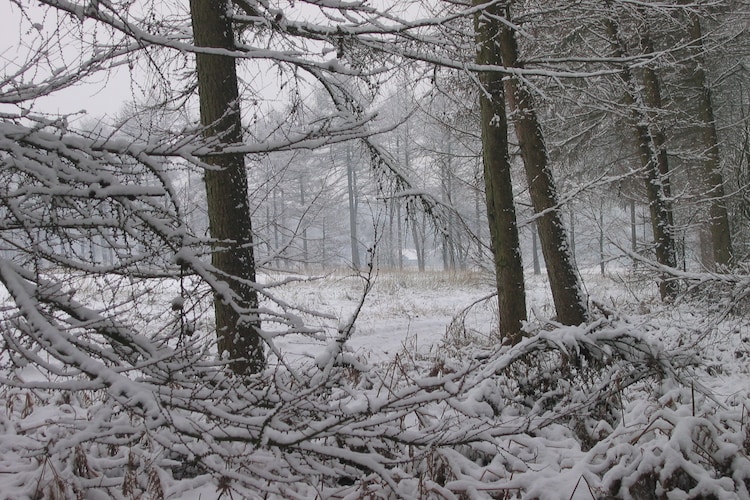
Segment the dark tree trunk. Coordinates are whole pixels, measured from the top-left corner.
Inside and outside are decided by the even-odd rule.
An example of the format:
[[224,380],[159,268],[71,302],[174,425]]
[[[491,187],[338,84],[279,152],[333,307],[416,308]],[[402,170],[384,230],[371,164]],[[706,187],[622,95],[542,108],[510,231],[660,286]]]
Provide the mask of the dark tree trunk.
[[[648,127],[654,151],[655,160],[660,177],[661,188],[664,198],[664,202],[670,231],[674,230],[670,173],[665,135],[662,127],[658,122],[658,111],[664,109],[661,94],[661,87],[656,72],[652,67],[646,66],[643,70],[643,93],[648,121]],[[643,54],[654,54],[654,49],[650,34],[646,31],[641,34],[641,50]]]
[[[500,331],[512,344],[520,342],[522,333],[522,324],[526,319],[525,288],[513,194],[508,150],[507,127],[503,79],[501,74],[489,71],[479,73],[478,77],[481,84],[480,95],[480,107],[485,186],[491,246],[493,252],[499,303]],[[476,62],[480,65],[498,66],[502,64],[499,52],[499,22],[493,18],[504,15],[496,5],[491,5],[475,16],[475,31],[477,46]],[[482,5],[482,0],[474,0],[474,5]]]
[[[666,152],[661,136],[659,145],[655,142],[648,125],[650,121],[649,116],[641,111],[640,99],[631,70],[627,65],[620,74],[625,88],[625,101],[631,110],[633,130],[638,150],[642,175],[646,188],[657,263],[674,268],[676,264],[676,248],[673,235],[672,219],[668,195],[669,191],[668,168],[666,161]],[[622,57],[627,54],[624,44],[621,40],[617,26],[613,21],[606,21],[606,27],[616,56]],[[653,94],[645,98],[653,104],[660,104],[658,81],[655,74],[644,76],[644,92]],[[658,284],[662,300],[672,300],[678,293],[677,282],[664,275]]]
[[629,202],[630,217],[631,233],[631,251],[636,254],[637,251],[637,236],[636,213],[635,200],[631,199]]
[[[258,296],[255,287],[255,265],[246,172],[243,155],[222,153],[222,145],[242,143],[242,133],[240,117],[238,83],[234,58],[221,55],[198,53],[196,57],[201,122],[205,140],[218,153],[202,158],[209,167],[204,171],[210,234],[213,241],[212,263],[229,286],[227,291],[216,290],[214,300],[219,352],[231,359],[229,366],[232,371],[240,375],[256,373],[265,366],[264,345],[258,331],[260,324],[257,318]],[[227,12],[228,2],[213,0],[189,0],[195,46],[230,49],[234,46],[233,30]]]
[[394,223],[395,203],[392,197],[388,202],[387,206],[388,216],[388,238],[387,266],[392,269],[395,267],[395,250]]
[[[450,137],[447,133],[443,135],[447,147],[442,161],[440,165],[441,187],[441,201],[448,206],[452,206],[453,191],[452,182],[452,146]],[[455,271],[456,267],[457,254],[456,250],[453,218],[453,214],[450,210],[447,215],[446,227],[444,229],[442,236],[442,249],[443,267],[444,271]]]
[[[553,179],[542,131],[534,106],[532,97],[526,85],[516,78],[509,78],[505,80],[507,98],[512,114],[515,132],[519,143],[534,211],[538,214],[537,223],[542,252],[546,265],[558,321],[567,325],[576,325],[586,322],[588,317],[587,301],[578,278],[578,273],[573,261]],[[504,23],[501,28],[501,52],[503,65],[512,68],[520,68],[515,33]]]
[[302,227],[302,258],[303,266],[305,271],[309,271],[309,253],[307,233],[307,224],[302,220],[306,211],[305,183],[301,174],[298,180],[300,196],[300,204],[301,208],[300,217],[300,224]]
[[399,202],[396,207],[397,213],[397,249],[398,269],[403,271],[403,234],[404,232],[402,226],[402,210],[401,205]]
[[697,13],[691,11],[688,15],[690,40],[695,56],[695,66],[693,70],[693,83],[699,91],[697,98],[697,109],[701,130],[701,137],[705,158],[703,164],[703,173],[707,191],[706,196],[710,202],[709,214],[710,218],[709,225],[714,266],[728,266],[732,260],[732,248],[730,227],[720,163],[719,148],[711,92],[704,69],[702,31],[699,17]]
[[535,220],[531,225],[532,239],[532,253],[533,271],[535,275],[540,275],[541,273],[540,263],[538,253],[538,232],[536,222]]
[[358,208],[358,201],[356,173],[351,154],[351,145],[347,143],[346,155],[346,159],[349,213],[350,237],[350,241],[352,261],[352,266],[356,269],[360,269],[361,265],[357,230]]
[[577,262],[576,257],[576,232],[575,217],[574,210],[571,203],[569,207],[569,215],[570,237],[570,251],[574,264]]
[[600,202],[599,223],[598,222],[599,229],[599,251],[600,269],[600,273],[603,277],[605,274],[605,254],[604,250],[605,246],[604,216],[604,199],[600,197]]
[[423,232],[418,221],[416,210],[410,217],[409,221],[411,226],[412,236],[417,259],[418,271],[423,273],[426,269],[425,260],[425,253],[424,248],[425,240]]

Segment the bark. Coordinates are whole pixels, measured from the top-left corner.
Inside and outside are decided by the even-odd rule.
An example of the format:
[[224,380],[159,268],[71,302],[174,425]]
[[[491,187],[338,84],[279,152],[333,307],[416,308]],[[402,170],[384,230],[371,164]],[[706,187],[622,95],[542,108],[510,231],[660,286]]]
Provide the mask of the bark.
[[635,253],[637,250],[637,234],[636,215],[636,211],[635,200],[631,199],[629,202],[630,217],[631,233],[631,251]]
[[[512,344],[520,342],[522,333],[522,325],[526,318],[525,288],[511,178],[503,79],[501,74],[488,71],[478,73],[480,84],[480,112],[486,197],[491,246],[493,254],[499,305],[501,334]],[[474,24],[477,47],[476,64],[498,66],[502,64],[498,48],[499,34],[499,23],[492,18],[502,14],[494,3],[475,15]],[[481,5],[483,0],[474,0],[474,5]]]
[[605,274],[605,254],[604,250],[605,246],[604,218],[604,211],[605,207],[603,198],[600,199],[599,224],[598,222],[599,230],[599,251],[600,269],[600,273],[603,277]]
[[346,156],[349,214],[350,236],[350,241],[352,260],[352,264],[355,269],[360,269],[361,265],[358,240],[357,227],[358,202],[356,176],[355,168],[353,164],[351,152],[351,146],[347,143]]
[[[515,133],[519,142],[534,211],[538,214],[537,224],[542,252],[546,265],[558,321],[567,325],[576,325],[586,322],[588,317],[587,301],[578,277],[578,273],[571,254],[561,208],[559,204],[541,127],[534,106],[532,96],[526,85],[517,78],[507,78],[505,91],[513,118]],[[510,68],[520,68],[517,45],[514,32],[504,23],[500,30],[502,64]]]
[[483,236],[481,216],[482,210],[482,196],[480,184],[481,177],[484,177],[479,173],[478,164],[476,173],[475,171],[476,181],[476,189],[474,189],[474,226],[476,234],[475,243],[476,241],[476,262],[482,262],[483,258]]
[[397,249],[398,269],[403,271],[403,252],[404,246],[403,239],[402,216],[402,210],[401,205],[402,204],[398,203],[396,208],[397,212]]
[[395,248],[394,225],[395,203],[393,199],[390,199],[387,204],[388,214],[388,249],[387,266],[392,270],[395,266],[395,257],[396,253]]
[[[440,163],[441,191],[441,201],[448,206],[452,206],[453,189],[451,176],[452,174],[452,147],[450,135],[445,132],[444,137],[445,145],[447,146],[444,157]],[[449,211],[447,215],[446,227],[442,235],[442,251],[443,267],[444,271],[455,271],[457,254],[455,246],[455,235],[453,218],[453,214]]]
[[[418,271],[423,272],[426,270],[425,255],[425,240],[424,231],[419,223],[416,210],[410,211],[407,206],[407,223],[410,223],[413,241],[415,249],[417,260]],[[409,144],[409,131],[407,126],[404,139],[404,164],[407,170],[410,171],[411,165],[411,158]]]
[[418,220],[416,212],[409,218],[415,250],[417,259],[418,271],[422,272],[426,271],[424,245],[424,232],[421,228]]
[[705,157],[703,164],[703,170],[704,182],[707,188],[706,196],[710,203],[709,211],[710,219],[709,226],[714,265],[719,267],[731,264],[732,258],[732,247],[730,227],[725,194],[723,176],[720,169],[719,147],[712,101],[711,90],[708,84],[704,66],[702,32],[699,15],[691,11],[688,15],[690,41],[695,54],[695,66],[692,77],[694,86],[700,91],[697,97],[697,105],[698,119],[700,123],[700,135]]
[[[625,104],[630,108],[633,128],[643,178],[646,188],[655,247],[656,259],[658,263],[672,268],[676,267],[676,248],[673,235],[672,217],[669,202],[669,189],[667,157],[663,139],[655,141],[649,128],[650,117],[644,112],[631,69],[626,66],[619,75],[625,87]],[[624,44],[620,39],[618,29],[614,22],[606,21],[606,27],[616,56],[621,57],[626,55]],[[678,294],[678,285],[676,281],[668,279],[667,275],[662,275],[659,285],[661,300],[672,300]],[[645,99],[654,104],[661,104],[657,76],[653,74],[645,77],[644,86],[644,90],[653,94]]]
[[532,240],[532,251],[533,267],[533,271],[535,275],[540,275],[541,273],[540,263],[538,255],[538,230],[535,222],[531,224]]
[[[223,145],[243,142],[240,117],[238,83],[234,58],[220,55],[198,53],[196,57],[201,122],[205,139],[217,153],[202,158],[209,167],[204,171],[210,234],[213,242],[212,263],[228,286],[228,290],[216,290],[214,298],[215,315],[219,351],[230,358],[229,368],[235,373],[241,375],[259,372],[265,366],[264,345],[259,333],[260,323],[257,318],[258,296],[255,287],[255,265],[246,172],[243,155],[220,153]],[[234,45],[232,26],[227,13],[229,3],[215,0],[189,0],[195,46],[231,49]]]
[[[670,231],[674,228],[670,174],[665,135],[662,128],[658,122],[658,112],[664,108],[661,96],[661,88],[657,74],[653,68],[646,66],[643,70],[643,94],[646,107],[647,122],[656,162],[660,176],[660,180]],[[653,54],[654,50],[652,41],[648,31],[641,33],[641,50],[643,54]]]
[[[307,224],[302,220],[299,221],[303,228],[302,231],[302,258],[303,266],[306,271],[309,270],[309,253],[307,233]],[[301,174],[298,180],[300,197],[301,214],[300,217],[302,219],[306,210],[305,185]]]
[[576,230],[575,217],[574,210],[572,204],[569,207],[569,216],[570,238],[570,252],[574,263],[577,263],[576,256]]

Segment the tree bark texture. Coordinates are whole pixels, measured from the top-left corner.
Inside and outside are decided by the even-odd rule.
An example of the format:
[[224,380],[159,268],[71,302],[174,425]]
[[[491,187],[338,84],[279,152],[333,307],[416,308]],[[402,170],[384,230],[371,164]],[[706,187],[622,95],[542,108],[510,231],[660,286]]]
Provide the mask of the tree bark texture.
[[703,152],[705,158],[703,162],[703,173],[707,191],[706,196],[710,203],[709,210],[710,220],[709,224],[714,262],[715,266],[728,266],[732,260],[732,246],[729,220],[725,194],[723,177],[720,167],[719,147],[711,94],[704,68],[704,55],[703,37],[699,15],[694,12],[689,12],[688,17],[690,42],[695,55],[695,66],[693,70],[693,84],[699,91],[697,98],[697,110],[701,131],[700,136],[702,140]]
[[[646,107],[646,113],[649,132],[653,147],[661,184],[670,231],[673,231],[674,225],[669,162],[664,131],[658,120],[658,112],[663,109],[663,103],[661,95],[661,86],[656,72],[651,66],[644,66],[642,74],[644,103]],[[651,54],[655,53],[649,31],[643,31],[641,37],[641,54]]]
[[[643,108],[630,67],[625,66],[620,74],[625,90],[625,103],[631,111],[633,129],[643,178],[646,189],[655,248],[656,259],[659,264],[673,268],[676,268],[676,248],[673,233],[672,216],[669,203],[669,188],[667,156],[663,136],[655,140],[649,127],[650,118]],[[661,103],[658,82],[655,74],[644,75],[644,92],[652,94],[646,97],[647,104],[656,105]],[[616,57],[624,57],[627,53],[624,43],[620,38],[619,30],[614,22],[607,21],[606,26]],[[672,300],[678,294],[678,285],[676,281],[668,279],[667,275],[662,275],[659,285],[661,300]]]
[[[533,207],[538,217],[537,224],[543,257],[545,261],[558,321],[567,325],[576,325],[586,322],[588,317],[587,299],[584,294],[572,256],[551,170],[545,142],[531,94],[526,85],[516,77],[505,79],[505,92],[511,112],[515,131],[520,147]],[[504,23],[500,29],[500,42],[502,62],[506,68],[520,68],[517,44],[514,31]]]
[[[526,318],[525,288],[511,178],[510,161],[508,152],[507,125],[503,79],[500,73],[485,70],[477,75],[481,84],[480,95],[480,112],[486,197],[491,246],[493,254],[498,294],[501,332],[513,345],[521,340],[522,325]],[[500,66],[502,62],[499,54],[500,30],[496,15],[503,15],[494,3],[475,15],[474,24],[477,47],[476,63],[483,66]],[[482,0],[474,0],[474,5],[482,5]]]
[[358,203],[357,184],[355,167],[353,163],[351,151],[351,145],[347,143],[346,150],[347,186],[348,190],[349,221],[350,229],[350,242],[352,261],[352,266],[356,269],[360,269],[361,265],[359,249],[359,240],[357,230],[358,208]]
[[[202,159],[206,163],[205,182],[210,234],[213,242],[212,263],[227,286],[225,290],[215,290],[214,296],[218,349],[231,360],[229,364],[232,371],[241,375],[255,373],[263,369],[265,363],[263,342],[259,332],[260,324],[257,318],[258,296],[255,287],[255,265],[246,168],[243,154],[221,153],[224,145],[242,143],[238,83],[234,57],[199,52],[196,56],[201,121],[205,142],[217,152]],[[234,34],[228,14],[230,3],[220,0],[189,0],[195,46],[229,49],[234,48]]]

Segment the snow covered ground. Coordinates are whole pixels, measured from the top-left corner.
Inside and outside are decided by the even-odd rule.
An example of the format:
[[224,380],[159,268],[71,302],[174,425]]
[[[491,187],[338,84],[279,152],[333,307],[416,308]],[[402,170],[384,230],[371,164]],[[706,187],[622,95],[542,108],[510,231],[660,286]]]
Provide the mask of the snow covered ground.
[[[653,278],[621,268],[601,277],[595,269],[583,274],[583,281],[595,305],[595,321],[591,327],[560,327],[551,322],[551,299],[544,276],[526,276],[531,337],[515,348],[498,350],[497,313],[491,278],[477,273],[381,272],[376,276],[347,343],[351,358],[337,357],[333,341],[358,307],[367,279],[346,271],[272,286],[274,296],[296,307],[294,315],[321,335],[285,334],[274,339],[285,360],[309,375],[309,382],[286,382],[282,371],[275,375],[279,389],[270,392],[260,440],[219,444],[224,433],[247,431],[249,440],[262,407],[237,408],[243,394],[216,401],[205,417],[180,410],[166,413],[173,423],[141,427],[139,411],[125,411],[127,425],[111,427],[108,419],[121,419],[118,408],[84,396],[89,390],[70,397],[46,391],[9,388],[2,393],[7,411],[0,422],[0,496],[7,498],[62,498],[85,491],[83,498],[404,498],[531,498],[538,499],[643,498],[747,498],[750,481],[750,402],[750,321],[745,298],[726,311],[733,293],[700,289],[676,304],[660,305]],[[163,309],[167,318],[176,290],[157,286],[138,298],[137,313]],[[174,458],[175,452],[204,458],[193,470]],[[171,430],[176,424],[202,430],[195,436],[174,437]],[[334,360],[355,359],[355,364],[326,379],[320,373],[335,373]],[[33,377],[34,369],[15,368],[15,376]],[[287,281],[288,276],[263,276],[266,283]],[[93,295],[88,298],[107,304],[110,299]],[[203,317],[197,328],[211,324]]]
[[[558,473],[530,474],[531,479],[510,481],[505,494],[515,493],[525,498],[605,498],[607,490],[615,491],[615,497],[659,498],[746,498],[750,470],[735,475],[735,481],[744,484],[744,490],[711,469],[732,470],[728,454],[739,453],[744,468],[750,440],[750,402],[750,319],[741,308],[717,319],[726,299],[708,293],[700,299],[687,297],[676,304],[661,305],[652,275],[633,273],[628,269],[612,269],[603,277],[595,267],[582,276],[588,295],[606,311],[617,313],[620,322],[677,361],[687,359],[690,367],[680,372],[678,382],[670,381],[660,388],[650,383],[631,387],[630,400],[621,410],[620,428],[601,430],[602,439],[589,450],[570,437],[569,429],[545,427],[547,444],[551,446],[554,465],[536,464],[543,469],[549,466]],[[370,363],[387,365],[399,356],[431,360],[445,355],[461,357],[461,349],[470,352],[470,345],[497,346],[497,313],[491,280],[479,274],[382,273],[369,296],[348,346]],[[359,285],[357,277],[329,277],[321,283],[307,283],[290,287],[288,299],[345,318],[355,307]],[[553,310],[545,274],[527,276],[527,300],[530,311],[529,329],[537,331],[552,328],[548,322]],[[323,347],[299,336],[278,341],[285,350],[314,358]],[[591,476],[592,468],[611,467],[610,476],[621,474],[624,479],[600,481]],[[471,305],[458,330],[451,322]],[[670,474],[690,466],[697,469],[670,480]],[[641,456],[624,464],[616,462],[628,453]],[[726,424],[730,430],[724,435],[712,426]],[[566,452],[560,452],[557,441],[573,446]],[[620,447],[614,459],[610,449]],[[714,437],[707,439],[700,432],[707,432]],[[650,469],[658,479],[647,477]],[[717,466],[717,455],[725,462]],[[611,486],[623,483],[619,490]]]

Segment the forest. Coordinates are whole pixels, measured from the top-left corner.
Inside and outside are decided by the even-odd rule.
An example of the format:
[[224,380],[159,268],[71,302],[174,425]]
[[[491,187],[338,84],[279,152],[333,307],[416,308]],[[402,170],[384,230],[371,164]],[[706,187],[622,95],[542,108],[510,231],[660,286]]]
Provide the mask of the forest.
[[0,497],[10,499],[705,499],[750,499],[750,209],[750,3],[737,0],[4,0],[0,43],[0,404]]

